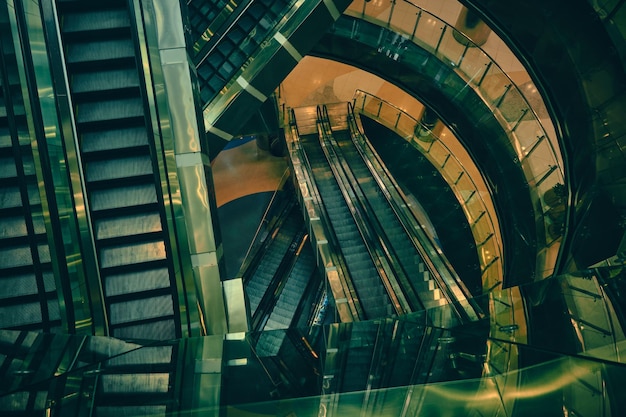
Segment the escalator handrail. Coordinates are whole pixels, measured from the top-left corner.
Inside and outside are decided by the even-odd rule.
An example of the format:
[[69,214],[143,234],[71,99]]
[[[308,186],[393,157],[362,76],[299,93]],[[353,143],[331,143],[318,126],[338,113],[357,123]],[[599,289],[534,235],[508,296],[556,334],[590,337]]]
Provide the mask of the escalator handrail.
[[[290,174],[288,168],[286,168],[282,175],[276,188],[273,192],[271,197],[258,225],[254,235],[251,240],[250,244],[243,258],[239,274],[243,279],[244,284],[246,283],[248,274],[247,273],[248,270],[257,268],[253,264],[257,264],[260,262],[259,255],[266,243],[266,237],[262,238],[259,249],[252,257],[250,256],[256,244],[262,229],[266,225],[272,228],[278,228],[281,226],[280,221],[280,213],[275,220],[268,219],[269,214],[277,198],[278,192],[282,190],[283,186]],[[290,204],[295,204],[295,200],[292,202],[290,201],[286,203],[286,207],[281,212],[289,210]]]
[[[448,301],[454,307],[460,319],[472,321],[483,316],[482,311],[474,301],[471,294],[443,253],[436,251],[430,251],[430,253],[437,257],[437,263],[444,267],[444,273],[448,276],[446,280],[429,255],[429,252],[424,246],[424,242],[417,236],[408,231],[413,230],[418,230],[422,239],[435,248],[434,244],[419,222],[399,207],[397,201],[386,192],[382,193],[388,200],[396,215],[407,232],[429,271],[432,275]],[[398,196],[407,205],[409,204],[401,189],[375,152],[370,148],[386,180],[393,186],[385,188],[395,190]],[[351,132],[365,141],[364,136],[357,124],[352,103],[348,101],[348,119]],[[378,185],[384,182],[380,172],[371,172]],[[450,286],[458,288],[465,298],[460,300]],[[462,305],[464,301],[470,304],[472,311],[468,312]],[[368,157],[362,154],[362,149],[358,145],[357,148],[364,158]]]

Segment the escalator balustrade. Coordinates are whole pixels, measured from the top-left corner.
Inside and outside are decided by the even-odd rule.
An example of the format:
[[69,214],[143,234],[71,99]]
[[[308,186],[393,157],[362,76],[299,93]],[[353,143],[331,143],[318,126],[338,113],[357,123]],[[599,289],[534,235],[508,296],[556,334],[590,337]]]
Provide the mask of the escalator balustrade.
[[61,320],[57,293],[44,221],[43,212],[36,174],[34,157],[27,122],[27,117],[18,70],[18,65],[13,42],[11,30],[5,9],[0,8],[0,323],[3,328],[15,328],[50,331],[61,326]]

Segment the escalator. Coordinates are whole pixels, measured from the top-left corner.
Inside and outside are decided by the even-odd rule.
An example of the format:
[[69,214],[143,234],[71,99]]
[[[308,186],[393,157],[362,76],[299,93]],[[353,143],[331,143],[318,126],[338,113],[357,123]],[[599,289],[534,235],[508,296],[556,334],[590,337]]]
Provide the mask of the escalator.
[[325,210],[339,244],[346,266],[367,319],[387,317],[394,313],[394,309],[378,272],[365,244],[353,217],[343,197],[338,184],[332,173],[329,165],[316,135],[305,135],[300,137],[300,142],[310,166],[310,170],[323,201]]
[[[404,289],[407,294],[415,292],[419,300],[411,300],[414,311],[439,307],[445,300],[441,298],[441,293],[427,270],[419,252],[414,243],[413,238],[376,181],[370,168],[353,142],[348,131],[333,131],[334,148],[348,167],[345,171],[351,178],[353,184],[357,185],[363,193],[365,198],[364,204],[369,205],[370,225],[375,225],[379,236],[385,236],[391,249],[390,254],[397,261],[401,268],[395,273],[406,280]],[[385,175],[382,171],[376,175]]]
[[124,0],[90,2],[67,0],[57,2],[57,10],[76,131],[78,137],[90,218],[99,265],[101,284],[108,317],[109,334],[119,338],[164,339],[180,337],[180,320],[175,313],[177,300],[172,266],[168,260],[169,238],[164,227],[165,222],[152,133],[146,117],[146,105],[134,36],[130,5]]
[[0,328],[17,328],[50,332],[61,325],[59,306],[53,272],[37,178],[35,172],[35,164],[20,80],[13,39],[17,34],[12,33],[6,8],[0,7]]
[[315,265],[315,261],[308,237],[304,236],[300,241],[299,247],[295,254],[295,260],[284,285],[268,319],[263,330],[271,330],[291,327],[293,321],[300,307],[300,303],[304,296],[309,282],[313,279],[316,272]]
[[276,356],[280,351],[285,339],[285,333],[271,330],[289,329],[294,328],[297,323],[303,321],[308,324],[311,320],[312,309],[304,303],[307,299],[314,304],[321,303],[319,299],[311,299],[311,294],[316,294],[321,280],[316,267],[312,249],[308,240],[308,236],[301,236],[297,252],[291,255],[292,263],[288,276],[283,279],[278,288],[268,294],[271,298],[271,302],[261,318],[252,322],[259,322],[259,330],[262,330],[256,341],[256,348],[260,357]]
[[279,271],[284,271],[293,260],[293,255],[297,246],[299,246],[298,235],[302,235],[304,226],[299,210],[295,204],[291,204],[286,210],[284,217],[274,230],[270,239],[266,246],[260,248],[262,255],[257,263],[251,265],[245,272],[243,277],[245,290],[249,303],[251,317],[258,315],[257,311],[265,296],[269,292],[273,293],[279,282],[283,277],[277,275]]
[[190,53],[196,67],[201,100],[204,107],[204,119],[211,160],[233,138],[243,133],[241,130],[288,74],[316,43],[323,34],[350,4],[349,0],[334,0],[301,2],[292,0],[245,0],[239,1],[187,0],[188,11],[193,17],[191,23],[192,47]]
[[255,256],[256,260],[246,266],[243,274],[244,286],[250,309],[252,331],[286,329],[298,322],[310,323],[313,311],[310,307],[301,305],[305,299],[317,304],[320,300],[311,301],[307,289],[318,295],[320,282],[313,252],[301,213],[294,198],[281,215],[274,229],[269,231],[268,241],[260,245]]
[[202,11],[210,15],[205,19],[209,20],[211,15],[215,16],[207,28],[211,28],[212,35],[206,42],[201,42],[202,38],[196,41],[193,60],[197,67],[201,98],[204,104],[210,103],[242,67],[248,59],[256,54],[268,37],[276,24],[282,19],[284,12],[293,4],[292,0],[266,0],[244,1],[235,7],[223,7],[219,14],[214,7],[210,9],[205,5],[206,1],[196,1],[190,2],[189,6],[191,10]]
[[114,356],[106,360],[96,372],[85,372],[82,383],[93,388],[92,406],[96,416],[107,416],[114,417],[124,415],[163,415],[175,412],[180,406],[180,399],[176,397],[175,377],[178,363],[178,352],[179,344],[144,346],[124,354]]

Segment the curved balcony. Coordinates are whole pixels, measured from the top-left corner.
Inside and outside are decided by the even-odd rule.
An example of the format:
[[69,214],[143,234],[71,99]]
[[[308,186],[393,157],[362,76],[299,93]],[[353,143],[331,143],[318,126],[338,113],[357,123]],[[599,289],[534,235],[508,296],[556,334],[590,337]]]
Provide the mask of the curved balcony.
[[[493,113],[507,135],[516,154],[517,161],[521,166],[530,189],[536,218],[539,239],[537,273],[544,278],[552,274],[557,262],[568,210],[563,193],[565,178],[562,158],[550,119],[538,115],[546,111],[541,101],[538,105],[532,105],[524,90],[532,89],[532,84],[526,84],[527,89],[517,84],[487,52],[451,25],[423,9],[407,1],[395,1],[370,3],[363,0],[355,0],[347,10],[346,14],[392,30],[398,34],[397,41],[380,46],[379,51],[396,60],[401,60],[405,42],[414,43],[436,57],[450,68],[466,82],[465,88],[471,88]],[[532,95],[534,101],[541,100],[536,95]]]

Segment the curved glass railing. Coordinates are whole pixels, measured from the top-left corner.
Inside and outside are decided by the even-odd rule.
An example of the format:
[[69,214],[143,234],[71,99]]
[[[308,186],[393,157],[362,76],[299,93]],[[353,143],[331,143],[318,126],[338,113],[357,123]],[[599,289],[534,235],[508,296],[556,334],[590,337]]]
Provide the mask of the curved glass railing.
[[[564,176],[562,159],[554,138],[548,136],[544,124],[552,122],[547,118],[541,119],[520,88],[511,78],[487,53],[451,25],[419,7],[405,0],[385,0],[371,3],[366,0],[356,0],[346,10],[346,14],[396,31],[400,36],[394,45],[381,46],[388,55],[399,59],[403,42],[412,42],[434,55],[451,68],[467,82],[466,86],[473,89],[491,110],[508,135],[532,191],[538,214],[544,214],[536,221],[543,222],[545,237],[538,258],[539,273],[544,277],[552,275],[557,259],[566,221],[566,198],[551,199],[555,186],[558,193],[564,190]],[[457,38],[465,40],[460,43]]]
[[[499,287],[502,283],[503,273],[502,246],[499,229],[493,218],[489,208],[493,204],[484,200],[488,197],[485,187],[479,188],[465,168],[443,141],[424,125],[397,107],[375,96],[357,89],[354,98],[354,111],[368,116],[380,122],[397,133],[422,153],[439,171],[454,193],[465,214],[473,234],[478,253],[483,282],[483,290],[487,292]],[[428,132],[428,141],[424,135],[416,132]]]

